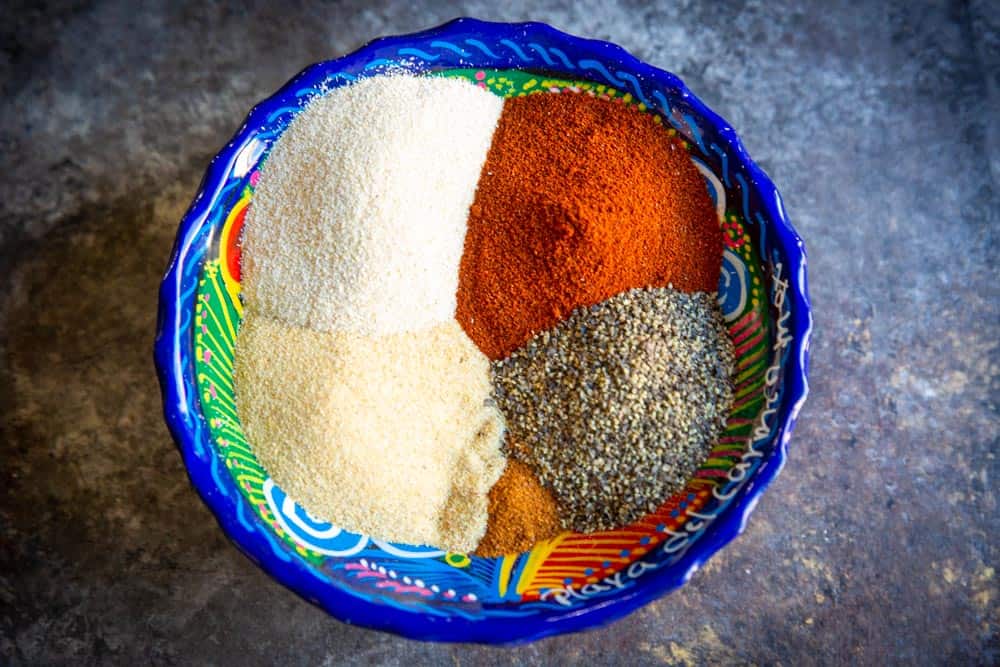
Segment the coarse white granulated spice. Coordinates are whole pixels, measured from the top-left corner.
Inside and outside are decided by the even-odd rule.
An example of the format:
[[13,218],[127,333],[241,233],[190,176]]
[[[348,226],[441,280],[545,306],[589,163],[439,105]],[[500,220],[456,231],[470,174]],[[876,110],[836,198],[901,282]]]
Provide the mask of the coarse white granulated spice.
[[502,107],[502,99],[465,81],[444,78],[397,75],[372,77],[316,98],[295,118],[276,143],[262,169],[244,230],[242,287],[245,302],[260,313],[321,331],[347,331],[375,335],[420,329],[451,320],[455,314],[459,264],[463,250],[468,212]]
[[258,459],[279,486],[313,515],[344,529],[395,542],[430,545],[458,552],[472,551],[485,533],[489,492],[506,463],[500,449],[504,431],[503,417],[491,400],[489,362],[454,320],[422,331],[371,337],[342,332],[327,333],[296,327],[248,310],[237,338],[234,377],[240,421]]

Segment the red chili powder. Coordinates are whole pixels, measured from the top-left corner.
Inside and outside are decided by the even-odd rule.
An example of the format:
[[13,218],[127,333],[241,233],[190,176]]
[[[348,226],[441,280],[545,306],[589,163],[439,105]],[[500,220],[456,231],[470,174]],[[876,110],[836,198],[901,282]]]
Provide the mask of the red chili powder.
[[535,334],[555,325],[577,307],[593,305],[629,288],[672,285],[681,290],[715,292],[719,281],[723,236],[703,179],[681,143],[648,115],[626,105],[586,94],[541,93],[507,100],[481,175],[470,214],[459,278],[457,318],[469,336],[491,360],[503,359]]

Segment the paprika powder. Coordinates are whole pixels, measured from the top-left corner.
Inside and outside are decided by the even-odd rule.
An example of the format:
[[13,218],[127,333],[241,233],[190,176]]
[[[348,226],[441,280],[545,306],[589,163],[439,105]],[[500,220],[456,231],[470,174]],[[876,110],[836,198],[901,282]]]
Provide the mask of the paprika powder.
[[629,288],[669,286],[686,291],[717,291],[724,239],[703,179],[679,140],[637,108],[586,93],[538,93],[506,101],[471,206],[459,276],[456,317],[470,337],[491,360],[503,359],[535,334],[552,327],[577,307],[594,305]]

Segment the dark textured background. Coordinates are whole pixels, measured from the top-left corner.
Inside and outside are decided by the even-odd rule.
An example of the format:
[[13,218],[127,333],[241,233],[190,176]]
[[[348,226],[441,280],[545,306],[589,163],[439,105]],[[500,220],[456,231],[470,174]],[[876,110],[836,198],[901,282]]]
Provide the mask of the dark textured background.
[[[997,281],[1000,43],[997,2],[609,2],[515,2],[502,12],[491,2],[316,3],[109,2],[1,3],[0,17],[0,664],[258,664],[731,663],[998,663],[998,591],[998,292]],[[339,624],[271,581],[228,543],[190,486],[164,424],[151,356],[157,288],[178,222],[210,157],[229,138],[248,109],[308,63],[346,53],[372,37],[430,27],[456,15],[544,20],[573,33],[616,41],[645,60],[674,71],[739,130],[750,151],[780,186],[792,219],[808,243],[815,317],[811,393],[794,436],[786,469],[759,505],[747,531],[681,590],[610,627],[509,650],[420,644]]]

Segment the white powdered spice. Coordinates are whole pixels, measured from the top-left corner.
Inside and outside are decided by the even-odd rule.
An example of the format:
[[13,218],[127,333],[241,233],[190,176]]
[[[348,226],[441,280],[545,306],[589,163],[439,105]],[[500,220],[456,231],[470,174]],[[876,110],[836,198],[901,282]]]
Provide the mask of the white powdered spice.
[[504,430],[503,417],[490,400],[489,362],[454,320],[422,331],[371,337],[346,332],[319,332],[289,325],[248,310],[237,339],[234,375],[241,423],[261,463],[284,490],[317,518],[325,519],[344,529],[398,542],[427,544],[454,551],[472,551],[483,536],[487,520],[487,494],[506,464],[500,448]]
[[391,333],[433,326],[454,318],[459,264],[463,250],[467,215],[504,101],[464,81],[442,77],[375,76],[314,99],[280,136],[263,168],[244,230],[242,290],[246,304],[263,314],[322,331],[351,331],[368,335]]

